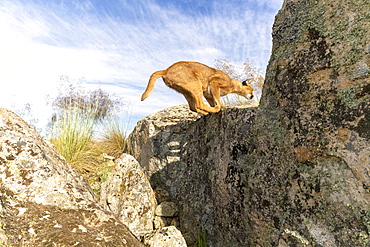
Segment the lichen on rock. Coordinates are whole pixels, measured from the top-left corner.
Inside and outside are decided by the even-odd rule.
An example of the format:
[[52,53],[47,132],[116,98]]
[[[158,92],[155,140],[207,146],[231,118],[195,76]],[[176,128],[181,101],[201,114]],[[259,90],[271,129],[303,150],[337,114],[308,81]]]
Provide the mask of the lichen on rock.
[[73,246],[77,245],[86,246],[142,246],[139,240],[131,233],[127,227],[117,220],[112,213],[102,210],[89,186],[79,173],[62,158],[33,128],[11,111],[0,108],[0,196],[1,200],[0,207],[1,218],[0,225],[0,246]]
[[114,213],[119,220],[129,227],[130,230],[139,238],[143,238],[144,235],[153,231],[154,214],[157,204],[154,192],[151,187],[148,179],[143,170],[135,159],[131,156],[127,154],[123,154],[120,158],[115,161],[116,165],[114,169],[108,177],[106,181],[101,184],[101,193],[100,204],[104,206],[105,209]]

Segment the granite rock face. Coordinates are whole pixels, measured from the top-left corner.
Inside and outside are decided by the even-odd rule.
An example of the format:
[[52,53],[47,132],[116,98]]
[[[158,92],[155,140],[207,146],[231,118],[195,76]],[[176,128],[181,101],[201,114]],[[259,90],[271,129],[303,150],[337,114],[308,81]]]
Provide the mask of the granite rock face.
[[0,207],[1,216],[0,225],[0,246],[72,246],[76,245],[85,246],[143,246],[126,226],[116,220],[112,213],[105,211],[99,206],[95,197],[87,183],[76,170],[72,167],[46,142],[40,136],[34,129],[16,115],[6,109],[0,108],[0,196],[1,200]]
[[102,183],[101,188],[101,193],[100,204],[104,206],[105,209],[114,213],[119,220],[129,227],[130,230],[139,238],[143,238],[145,234],[152,232],[153,228],[154,214],[157,204],[154,193],[148,180],[141,167],[133,157],[127,154],[123,154],[119,159],[115,161],[116,165],[114,169],[105,182]]
[[[132,154],[139,162],[149,177],[154,173],[166,166],[167,162],[162,164],[162,159],[157,157],[157,153],[168,153],[171,154],[165,157],[170,161],[168,162],[175,162],[179,148],[177,142],[168,143],[164,146],[161,146],[161,143],[157,144],[156,139],[163,140],[177,135],[177,133],[181,136],[183,131],[187,128],[188,124],[201,117],[201,115],[193,112],[185,105],[171,107],[151,115],[147,117],[143,120],[139,121],[134,131],[129,135],[127,147],[125,151]],[[156,136],[155,140],[150,138]]]
[[[223,109],[220,113],[199,117],[188,116],[185,109],[177,118],[178,108],[168,109],[140,121],[131,135],[131,151],[145,170],[154,189],[168,191],[171,200],[179,206],[179,228],[186,238],[188,245],[194,245],[199,230],[206,229],[208,246],[368,246],[370,242],[370,102],[370,2],[366,0],[343,1],[287,0],[277,15],[273,29],[273,49],[266,75],[266,79],[260,106],[252,109]],[[163,125],[163,116],[170,116]]]
[[[150,157],[140,154],[140,150],[132,153],[137,155],[139,163],[144,167],[150,167],[154,170],[147,172],[154,191],[167,191],[170,196],[170,200],[176,203],[179,208],[177,225],[190,246],[195,244],[199,230],[206,228],[210,244],[219,244],[219,246],[232,246],[233,242],[226,239],[241,237],[245,243],[245,232],[244,213],[241,209],[245,197],[243,188],[246,178],[242,170],[248,160],[242,153],[252,151],[253,147],[250,137],[250,133],[255,117],[256,109],[244,108],[224,109],[219,113],[194,119],[186,105],[174,107],[173,113],[171,107],[158,113],[158,116],[177,114],[177,119],[183,120],[159,126],[155,124],[159,121],[155,114],[140,121],[129,138],[132,143],[136,143],[134,147],[144,143],[152,148]],[[148,137],[147,126],[156,126]]]
[[107,210],[114,213],[115,217],[127,226],[133,234],[143,242],[145,246],[152,247],[166,246],[170,247],[175,246],[186,246],[186,243],[180,231],[174,226],[168,227],[177,215],[177,206],[172,202],[164,201],[157,205],[156,196],[144,171],[135,158],[127,154],[122,154],[120,158],[115,161],[116,166],[108,176],[106,181],[101,184],[101,191],[100,204]]
[[[292,243],[328,246],[365,246],[370,243],[369,206],[370,128],[370,86],[369,75],[370,53],[368,49],[370,42],[370,1],[320,1],[302,0],[300,1],[286,1],[276,18],[273,31],[274,44],[272,54],[266,75],[266,81],[260,108],[257,115],[254,128],[256,149],[254,155],[256,162],[252,171],[248,176],[251,182],[259,177],[257,184],[248,183],[249,204],[246,204],[249,211],[258,214],[258,220],[251,220],[252,244],[266,241],[288,245]],[[274,230],[270,234],[266,232],[269,228]]]

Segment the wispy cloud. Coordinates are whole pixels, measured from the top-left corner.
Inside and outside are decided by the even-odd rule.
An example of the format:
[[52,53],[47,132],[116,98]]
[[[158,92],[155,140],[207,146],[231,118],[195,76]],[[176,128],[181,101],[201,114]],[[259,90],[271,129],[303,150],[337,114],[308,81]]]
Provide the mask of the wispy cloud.
[[140,96],[146,86],[148,78],[152,72],[164,69],[178,60],[189,60],[198,61],[212,66],[215,59],[226,59],[240,65],[248,58],[252,59],[256,66],[265,69],[271,48],[271,29],[274,16],[282,4],[282,0],[269,1],[265,0],[237,0],[201,1],[187,0],[174,2],[165,0],[111,1],[43,1],[39,0],[19,1],[1,0],[0,5],[0,31],[2,35],[0,42],[0,65],[2,69],[0,76],[0,105],[9,107],[9,102],[32,102],[36,108],[35,113],[40,111],[44,117],[46,112],[42,108],[44,96],[55,92],[59,76],[64,75],[74,78],[85,78],[90,87],[99,87],[118,94],[131,103],[132,112],[139,118],[168,106],[186,102],[182,96],[177,94],[158,81],[152,96],[140,103]]

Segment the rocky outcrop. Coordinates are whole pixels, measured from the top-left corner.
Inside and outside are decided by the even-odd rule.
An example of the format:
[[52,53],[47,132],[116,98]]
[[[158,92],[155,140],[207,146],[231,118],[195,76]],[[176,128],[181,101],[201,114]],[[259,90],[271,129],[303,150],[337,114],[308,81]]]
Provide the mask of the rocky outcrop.
[[[365,1],[340,1],[286,0],[275,21],[273,29],[273,50],[268,68],[260,107],[251,109],[228,109],[199,118],[190,116],[184,109],[179,117],[169,109],[140,121],[130,137],[131,152],[144,168],[154,189],[168,191],[171,200],[179,206],[179,228],[186,238],[188,245],[194,245],[199,230],[206,229],[208,245],[213,246],[367,246],[370,242],[370,178],[369,174],[370,156],[370,68],[370,31],[369,4]],[[163,116],[167,116],[166,121],[162,123]],[[178,107],[173,110],[179,113]]]
[[36,131],[16,115],[8,110],[0,108],[0,211],[1,215],[0,224],[0,246],[7,246],[136,246],[143,246],[124,224],[115,219],[114,215],[101,209],[95,197],[86,181],[82,178],[80,174],[60,157],[49,144],[44,141]]
[[[270,241],[287,245],[291,243],[330,246],[365,246],[369,244],[370,234],[369,188],[370,140],[369,132],[370,122],[369,44],[370,30],[369,3],[365,1],[285,1],[283,9],[277,15],[273,31],[274,42],[272,54],[266,76],[266,81],[260,108],[255,124],[255,151],[256,165],[262,167],[250,174],[249,178],[260,178],[259,183],[249,189],[251,204],[248,209],[260,216],[258,221],[251,220],[253,242]],[[267,234],[268,227],[272,227],[277,231]],[[260,208],[256,206],[258,202],[264,202]]]
[[[158,113],[158,117],[165,115],[170,116],[180,113],[176,119],[183,119],[172,124],[157,125],[156,113],[140,121],[129,138],[131,143],[137,143],[144,144],[148,147],[152,147],[151,153],[152,157],[147,157],[136,152],[140,164],[144,167],[151,167],[153,171],[148,171],[151,183],[155,191],[168,191],[171,200],[179,205],[178,221],[176,223],[190,246],[195,245],[199,231],[204,228],[207,230],[207,239],[220,246],[231,246],[227,239],[238,238],[242,239],[241,243],[245,242],[246,236],[245,232],[246,226],[243,221],[244,213],[241,209],[245,198],[243,187],[247,177],[243,174],[248,158],[243,152],[252,152],[253,146],[251,139],[251,130],[255,117],[256,109],[250,108],[243,108],[225,109],[219,113],[205,116],[200,119],[189,117],[190,112],[187,105],[173,107],[176,111],[172,112],[170,108]],[[147,130],[147,126],[154,126],[152,133]]]
[[124,154],[114,162],[108,157],[115,167],[101,186],[101,195],[99,204],[89,185],[75,169],[67,163],[53,148],[49,143],[45,142],[33,128],[13,113],[0,107],[0,246],[128,246],[132,247],[143,246],[185,246],[185,241],[180,231],[173,226],[167,227],[167,223],[155,224],[156,221],[174,218],[177,210],[173,203],[167,202],[168,196],[165,192],[157,193],[163,205],[157,205],[156,196],[143,169],[131,155]]
[[[87,184],[78,173],[59,156],[32,128],[10,111],[0,108],[0,246],[75,246],[143,246],[121,221],[129,225],[137,236],[143,237],[144,244],[151,246],[185,246],[179,230],[184,234],[188,245],[195,246],[197,238],[207,239],[208,246],[367,246],[370,242],[370,178],[369,174],[370,156],[370,32],[370,4],[363,0],[320,1],[308,0],[286,0],[276,18],[273,30],[274,43],[260,106],[256,108],[236,108],[224,109],[219,113],[200,116],[190,111],[184,106],[170,108],[141,120],[129,138],[127,150],[139,161],[142,168],[129,156],[125,155],[116,162],[117,168],[103,187],[101,204],[114,213],[101,209]],[[127,202],[128,198],[134,198],[135,202]]]

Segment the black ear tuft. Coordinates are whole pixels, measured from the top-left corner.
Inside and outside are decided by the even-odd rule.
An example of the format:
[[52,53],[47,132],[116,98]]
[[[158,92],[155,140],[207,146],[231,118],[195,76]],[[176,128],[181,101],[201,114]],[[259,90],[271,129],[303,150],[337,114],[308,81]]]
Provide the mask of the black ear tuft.
[[252,79],[253,81],[253,77],[251,78],[249,78],[243,81],[242,84],[244,86],[250,86],[251,84]]

